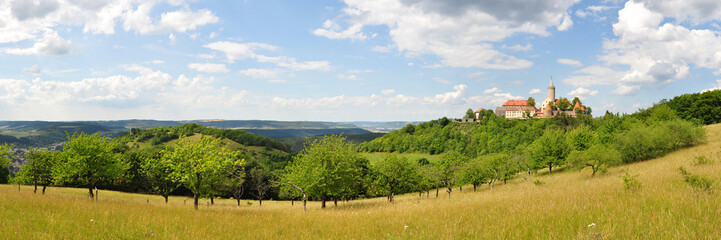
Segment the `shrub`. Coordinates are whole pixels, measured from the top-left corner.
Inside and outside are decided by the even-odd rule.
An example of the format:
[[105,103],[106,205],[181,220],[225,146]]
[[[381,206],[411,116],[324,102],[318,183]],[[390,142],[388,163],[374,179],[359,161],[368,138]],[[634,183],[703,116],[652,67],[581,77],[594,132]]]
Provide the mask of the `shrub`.
[[694,159],[694,165],[701,165],[712,164],[716,162],[712,159],[708,158],[704,156],[699,156]]
[[630,175],[630,173],[626,172],[624,176],[620,176],[623,180],[624,189],[628,191],[635,191],[640,189],[641,187],[641,183],[636,179],[639,175],[638,174],[634,175]]
[[535,180],[533,183],[537,186],[541,186],[545,184],[545,182],[539,180]]
[[684,181],[693,187],[707,192],[711,190],[711,185],[715,182],[711,179],[707,177],[692,174],[688,172],[685,168],[679,166],[679,170],[683,177],[684,177]]

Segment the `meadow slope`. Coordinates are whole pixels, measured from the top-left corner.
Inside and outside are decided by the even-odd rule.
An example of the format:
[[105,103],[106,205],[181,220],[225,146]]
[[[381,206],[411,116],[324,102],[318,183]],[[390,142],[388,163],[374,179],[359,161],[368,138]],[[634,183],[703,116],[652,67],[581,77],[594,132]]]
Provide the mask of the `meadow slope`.
[[[319,202],[309,202],[309,211],[304,213],[299,202],[292,206],[289,201],[264,201],[262,206],[257,206],[257,201],[243,200],[239,207],[234,200],[217,200],[213,206],[203,204],[199,210],[193,210],[192,201],[184,197],[171,197],[169,205],[159,196],[100,191],[99,201],[90,201],[85,189],[49,188],[46,195],[34,194],[29,186],[0,185],[0,239],[77,239],[81,238],[122,239],[154,238],[163,239],[278,239],[395,239],[399,238],[424,239],[687,239],[713,239],[721,236],[721,125],[707,126],[708,142],[702,145],[678,151],[657,159],[611,168],[608,173],[591,178],[590,170],[546,174],[540,171],[529,180],[519,177],[505,184],[497,184],[492,191],[487,184],[474,193],[469,185],[462,192],[455,188],[450,198],[442,189],[439,197],[414,194],[398,196],[395,204],[388,204],[384,198],[339,202],[338,206],[321,209]],[[684,182],[678,170],[681,165],[694,174],[709,177],[715,181],[710,193],[695,189]],[[628,171],[640,181],[642,188],[636,191],[625,191],[621,177]],[[694,165],[694,158],[704,156],[714,160],[712,164]],[[538,186],[534,181],[545,183]]]

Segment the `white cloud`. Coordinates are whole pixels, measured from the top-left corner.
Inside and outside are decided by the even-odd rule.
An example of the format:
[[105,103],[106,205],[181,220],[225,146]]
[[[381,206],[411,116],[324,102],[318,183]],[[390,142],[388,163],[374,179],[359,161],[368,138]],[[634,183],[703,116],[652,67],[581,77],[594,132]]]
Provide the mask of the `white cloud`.
[[39,66],[39,65],[36,64],[29,68],[24,68],[22,71],[26,73],[29,73],[33,75],[40,75],[42,74],[42,70]]
[[518,44],[511,46],[502,45],[502,48],[507,49],[514,51],[528,51],[532,50],[532,46],[529,42],[529,44],[523,45]]
[[533,89],[528,93],[531,94],[540,94],[541,92],[541,90],[537,88]]
[[557,62],[561,64],[568,65],[576,67],[580,67],[584,65],[580,62],[576,60],[570,59],[560,58],[556,60],[558,61]]
[[240,73],[247,76],[255,78],[277,78],[279,74],[278,70],[261,69],[255,68],[250,68],[248,69],[239,71],[239,74]]
[[337,78],[347,80],[358,80],[358,79],[357,75],[352,74],[348,75],[344,74],[336,74]]
[[18,20],[23,21],[34,18],[44,18],[48,14],[58,9],[59,6],[56,0],[22,0],[18,1],[11,1],[10,7],[12,13]]
[[154,2],[144,2],[138,6],[137,10],[133,9],[128,10],[123,14],[124,22],[123,27],[125,31],[134,31],[141,34],[156,34],[176,32],[185,32],[196,29],[201,26],[217,22],[218,18],[210,10],[202,9],[194,12],[185,9],[169,12],[165,12],[161,14],[159,22],[153,23],[150,13],[154,6]]
[[163,60],[159,60],[155,59],[157,60],[151,60],[150,62],[154,64],[163,64],[164,62]]
[[396,92],[395,91],[394,89],[384,89],[386,90],[382,90],[381,93],[385,95],[390,95]]
[[573,25],[573,22],[570,16],[569,15],[565,15],[561,22],[561,23],[557,28],[558,31],[566,31],[570,29]]
[[387,45],[385,46],[375,46],[370,49],[375,52],[387,53],[392,51],[395,47],[394,45]]
[[467,78],[478,78],[483,76],[486,74],[483,72],[474,72],[476,73],[472,73],[468,75],[467,74]]
[[225,73],[230,71],[226,68],[225,64],[202,63],[201,63],[193,63],[186,65],[190,68],[200,72],[215,73]]
[[490,94],[499,93],[502,91],[499,88],[495,87],[494,88],[488,89],[483,91],[484,94]]
[[716,79],[716,83],[712,86],[714,87],[707,89],[701,91],[701,93],[708,92],[708,91],[721,90],[721,79],[717,80]]
[[[517,58],[494,49],[493,44],[517,33],[526,33],[544,36],[551,34],[546,31],[547,27],[555,26],[560,30],[567,30],[573,23],[565,12],[578,0],[542,1],[445,1],[423,0],[394,0],[368,1],[346,0],[347,7],[342,11],[349,27],[342,31],[328,30],[336,26],[327,21],[316,31],[329,38],[336,39],[346,38],[351,39],[359,39],[364,36],[360,30],[369,25],[383,25],[389,29],[388,33],[395,48],[409,57],[424,55],[435,55],[441,58],[441,64],[453,67],[475,67],[495,69],[518,69],[531,67],[533,63],[528,60]],[[374,48],[374,50],[388,51],[388,48]]]
[[264,63],[272,63],[278,66],[298,71],[303,70],[311,70],[330,71],[330,63],[326,61],[311,61],[299,62],[294,58],[283,56],[267,56],[255,53],[258,50],[274,50],[278,47],[269,44],[249,42],[250,43],[240,43],[225,41],[220,41],[204,45],[204,47],[225,53],[226,57],[230,63],[240,59],[254,59],[259,62]]
[[586,88],[580,87],[577,88],[568,93],[568,95],[576,97],[593,96],[594,96],[599,93],[598,92],[597,90],[591,90]]
[[362,32],[363,24],[355,24],[342,31],[338,32],[333,30],[326,27],[326,23],[331,20],[327,20],[324,24],[324,28],[320,28],[313,31],[313,34],[331,39],[343,39],[364,40],[367,38]]
[[273,79],[266,81],[269,83],[287,83],[287,81],[286,80],[278,79]]
[[9,54],[22,55],[39,55],[52,56],[65,55],[71,53],[72,49],[72,43],[58,36],[57,32],[50,31],[45,33],[41,39],[35,42],[33,46],[29,48],[6,48],[5,52]]
[[[721,14],[713,13],[714,9],[721,9],[721,3],[717,2],[710,3],[705,7],[698,1],[671,1],[667,2],[645,1],[629,1],[618,13],[619,18],[617,23],[613,24],[613,32],[616,38],[604,41],[604,55],[599,56],[599,60],[603,61],[606,66],[593,66],[577,71],[575,76],[564,79],[565,83],[578,87],[586,87],[597,84],[616,85],[616,89],[611,92],[618,95],[629,95],[651,84],[663,86],[673,81],[686,78],[689,74],[691,67],[704,68],[715,70],[721,69],[721,38],[720,33],[706,29],[693,29],[664,19],[671,18],[677,21],[686,21],[697,22],[712,19],[721,19]],[[699,13],[692,17],[686,13]],[[599,12],[606,8],[599,8]],[[681,2],[689,4],[684,6]]]

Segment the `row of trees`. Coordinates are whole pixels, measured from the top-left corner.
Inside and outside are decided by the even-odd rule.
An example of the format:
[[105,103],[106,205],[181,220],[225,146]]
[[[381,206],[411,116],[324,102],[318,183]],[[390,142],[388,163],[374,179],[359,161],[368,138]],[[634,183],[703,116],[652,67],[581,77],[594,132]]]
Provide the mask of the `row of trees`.
[[[95,197],[94,191],[99,187],[115,186],[134,177],[131,173],[131,158],[140,159],[137,171],[133,172],[146,181],[153,192],[163,196],[167,203],[169,194],[182,187],[190,191],[194,198],[194,205],[197,209],[199,197],[207,197],[211,199],[226,192],[242,191],[245,176],[245,153],[226,149],[221,139],[205,136],[198,139],[181,136],[176,144],[144,151],[122,152],[116,143],[96,134],[92,135],[81,133],[69,137],[63,145],[63,151],[48,151],[44,149],[32,149],[26,153],[27,160],[14,180],[20,183],[35,185],[35,192],[38,186],[42,186],[45,193],[45,187],[50,185],[61,186],[83,187],[88,189],[91,198]],[[256,170],[253,177],[266,177]],[[264,186],[269,184],[258,184]]]

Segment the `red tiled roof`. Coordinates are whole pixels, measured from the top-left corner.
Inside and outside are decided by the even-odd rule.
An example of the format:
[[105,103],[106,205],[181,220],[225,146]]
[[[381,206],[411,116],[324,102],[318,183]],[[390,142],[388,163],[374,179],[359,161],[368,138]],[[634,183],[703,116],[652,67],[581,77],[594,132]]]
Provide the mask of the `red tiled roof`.
[[527,104],[527,100],[509,100],[502,105],[503,106],[505,107],[510,106],[526,106]]
[[476,113],[478,113],[484,111],[486,110],[483,108],[479,108],[479,109],[474,112]]
[[548,104],[547,106],[546,104],[545,110],[552,110],[550,104]]
[[576,102],[576,103],[573,109],[575,110],[578,109],[582,109],[580,110],[585,111],[585,108],[584,107],[580,105],[580,102]]

